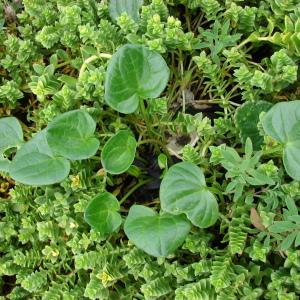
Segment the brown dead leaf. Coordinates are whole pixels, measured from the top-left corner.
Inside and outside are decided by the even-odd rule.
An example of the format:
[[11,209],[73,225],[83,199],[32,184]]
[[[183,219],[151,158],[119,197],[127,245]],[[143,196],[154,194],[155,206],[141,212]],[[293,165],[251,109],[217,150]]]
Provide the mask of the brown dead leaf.
[[251,222],[253,225],[253,226],[262,231],[265,231],[266,229],[262,222],[262,220],[260,216],[255,208],[251,208],[250,218]]

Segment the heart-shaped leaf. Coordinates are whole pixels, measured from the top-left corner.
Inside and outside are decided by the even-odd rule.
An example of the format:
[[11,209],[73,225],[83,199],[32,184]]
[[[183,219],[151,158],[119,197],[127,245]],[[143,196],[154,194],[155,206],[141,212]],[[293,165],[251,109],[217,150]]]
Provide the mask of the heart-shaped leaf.
[[283,161],[285,169],[289,176],[296,180],[300,180],[300,111],[300,99],[295,101],[279,103],[272,107],[264,117],[262,121],[262,124],[265,132],[272,137],[283,144],[284,148],[283,153]]
[[111,107],[119,112],[128,114],[134,112],[138,107],[140,99],[152,98],[156,98],[162,93],[165,88],[169,78],[169,69],[164,59],[160,54],[150,50],[143,46],[139,45],[131,45],[127,44],[122,47],[115,53],[111,59],[106,73],[105,84],[105,100]]
[[259,121],[259,117],[260,113],[264,111],[268,111],[272,106],[272,104],[268,102],[264,101],[256,101],[254,102],[246,102],[240,107],[236,110],[235,119],[236,124],[240,131],[240,135],[243,143],[245,144],[248,137],[251,139],[253,146],[254,150],[259,150],[261,145],[263,142],[263,137],[259,133],[257,126]]
[[70,165],[69,161],[64,158],[56,157],[51,157],[45,154],[37,152],[33,152],[20,157],[13,160],[11,164],[9,169],[10,175],[13,179],[20,182],[24,184],[37,186],[42,185],[48,185],[56,183],[61,181],[68,176],[70,169]]
[[160,257],[161,256],[165,257],[174,252],[184,241],[191,227],[189,222],[184,215],[173,215],[166,213],[162,215],[159,215],[150,208],[139,205],[133,205],[130,209],[129,213],[124,225],[124,229],[127,236],[136,246],[152,256]]
[[96,124],[92,117],[85,111],[81,110],[74,110],[58,116],[48,125],[46,136],[49,146],[55,155],[60,155],[71,160],[80,160],[89,158],[95,154],[99,146],[99,141],[93,136],[96,128]]
[[53,153],[48,144],[46,137],[46,131],[45,129],[33,136],[33,138],[24,144],[22,146],[17,152],[16,156],[14,157],[16,158],[35,152],[37,152],[45,154],[49,156],[53,156]]
[[8,173],[9,171],[10,161],[7,159],[6,159],[0,155],[0,172],[4,172]]
[[214,224],[218,218],[219,211],[218,208],[218,204],[214,195],[207,189],[204,175],[201,169],[194,164],[189,162],[181,162],[171,167],[163,178],[160,190],[160,197],[161,205],[163,210],[173,214],[186,214],[189,220],[195,225],[201,228],[205,228]]
[[101,155],[101,161],[104,168],[108,173],[113,174],[120,174],[128,170],[132,163],[134,159],[136,151],[137,143],[131,132],[127,130],[121,130],[109,139],[103,148]]
[[68,176],[70,169],[70,164],[67,159],[59,157],[54,157],[52,152],[47,143],[45,135],[47,133],[43,130],[22,146],[10,164],[9,169],[10,176],[15,180],[25,184],[37,186],[42,185],[48,185],[60,182]]
[[119,212],[120,206],[118,201],[115,196],[107,192],[98,195],[94,198],[91,201],[88,205],[85,210],[84,217],[85,221],[92,227],[103,234],[108,234],[113,232],[118,229],[122,222],[121,216]]
[[271,108],[266,114],[263,118],[262,123],[265,133],[278,141],[282,143],[286,143],[288,141],[288,137],[291,131],[295,125],[300,119],[300,99],[295,101],[278,103]]
[[138,22],[139,20],[139,10],[143,3],[143,0],[111,0],[109,6],[109,10],[111,18],[116,21],[119,16],[123,13],[126,12],[128,16],[130,16],[134,21]]
[[296,180],[300,180],[300,121],[298,121],[294,126],[292,130],[289,132],[288,136],[288,140],[285,144],[283,154],[283,161],[287,174]]
[[23,132],[20,124],[18,120],[14,117],[8,117],[4,118],[0,118],[0,153],[2,153],[6,150],[20,145],[23,141]]

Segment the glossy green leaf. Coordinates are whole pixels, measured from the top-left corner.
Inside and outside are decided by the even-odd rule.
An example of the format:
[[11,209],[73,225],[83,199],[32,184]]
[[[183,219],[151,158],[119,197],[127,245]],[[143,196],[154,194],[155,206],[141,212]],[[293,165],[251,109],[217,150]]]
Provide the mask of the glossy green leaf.
[[289,133],[287,142],[285,144],[283,154],[283,161],[285,169],[289,176],[296,180],[300,180],[300,121],[298,121],[290,131]]
[[45,135],[46,134],[45,129],[32,138],[29,142],[25,143],[16,154],[9,167],[10,176],[15,180],[25,184],[37,186],[42,185],[48,185],[60,182],[68,176],[70,169],[70,164],[67,159],[59,157],[54,157],[52,152],[47,143]]
[[103,234],[108,234],[113,232],[118,229],[122,222],[121,216],[119,212],[120,206],[118,201],[115,196],[107,192],[103,192],[105,193],[100,194],[93,198],[85,209],[84,218],[87,223],[96,230]]
[[59,155],[74,160],[80,160],[89,158],[95,154],[99,146],[99,141],[95,138],[94,133],[96,128],[96,124],[92,117],[85,111],[81,110],[74,110],[58,116],[48,125],[46,136],[48,143],[55,155]]
[[42,153],[36,152],[32,152],[19,157],[15,158],[10,165],[9,171],[11,177],[15,180],[24,184],[37,186],[42,185],[48,185],[60,182],[68,176],[70,169],[70,165],[69,161],[64,158],[58,157],[52,157]]
[[265,133],[280,142],[285,144],[288,140],[288,137],[295,124],[300,120],[300,99],[295,101],[278,103],[271,108],[266,114],[263,118],[262,123]]
[[151,51],[144,46],[138,45],[130,45],[128,44],[123,46],[114,54],[109,63],[105,80],[105,99],[108,105],[119,112],[128,114],[134,112],[138,107],[140,99],[156,98],[162,93],[166,86],[169,78],[169,69],[163,57],[158,53]]
[[284,147],[283,152],[283,161],[285,169],[289,176],[296,180],[300,180],[300,111],[300,99],[295,101],[287,102],[283,102],[279,103],[272,107],[262,120],[262,124],[265,132],[272,137],[283,144]]
[[120,174],[128,170],[132,163],[134,159],[136,151],[137,143],[131,132],[127,130],[121,130],[109,139],[103,148],[101,155],[101,160],[103,167],[108,173],[113,174]]
[[14,117],[6,117],[0,119],[0,153],[2,153],[6,150],[20,145],[23,141],[23,132],[20,124],[18,120]]
[[171,167],[163,178],[160,190],[160,197],[162,209],[167,212],[174,214],[186,214],[190,221],[195,225],[201,228],[205,228],[214,224],[218,218],[219,213],[217,200],[213,194],[208,190],[202,170],[192,163],[188,162],[181,162]]
[[284,166],[286,171],[289,176],[296,180],[300,180],[300,140],[298,143],[288,144],[285,148],[283,154],[283,160]]
[[117,20],[118,17],[122,15],[122,13],[126,12],[128,16],[130,16],[135,22],[139,21],[139,10],[143,3],[143,0],[110,0],[109,9],[110,15],[113,20]]
[[48,144],[46,137],[46,130],[44,129],[32,137],[33,138],[21,146],[23,147],[18,150],[16,155],[15,158],[19,157],[32,153],[37,152],[45,154],[49,156],[53,156],[53,153]]
[[246,102],[240,107],[236,110],[235,118],[235,122],[237,126],[240,131],[240,135],[243,143],[246,143],[247,138],[250,138],[252,142],[254,150],[259,150],[261,145],[263,142],[263,137],[259,133],[257,126],[259,121],[259,117],[260,113],[264,111],[268,111],[272,106],[272,104],[268,102],[264,101],[257,101],[253,102]]
[[10,162],[9,160],[4,158],[0,156],[0,172],[3,172],[8,173],[9,171]]
[[139,205],[133,205],[130,209],[128,216],[125,222],[124,229],[127,236],[136,246],[152,256],[160,257],[161,256],[167,256],[175,251],[184,241],[191,227],[189,222],[184,215],[174,215],[166,213],[162,215],[159,215],[150,208]]

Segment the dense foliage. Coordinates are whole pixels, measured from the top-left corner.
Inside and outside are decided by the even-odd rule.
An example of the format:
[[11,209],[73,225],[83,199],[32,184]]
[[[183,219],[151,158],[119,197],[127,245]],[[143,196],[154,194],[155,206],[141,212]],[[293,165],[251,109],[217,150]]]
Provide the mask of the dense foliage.
[[300,299],[300,183],[300,97],[298,64],[300,59],[300,5],[298,0],[143,0],[3,0],[0,6],[0,299],[60,299],[65,300],[88,299],[174,299],[179,300],[228,299]]

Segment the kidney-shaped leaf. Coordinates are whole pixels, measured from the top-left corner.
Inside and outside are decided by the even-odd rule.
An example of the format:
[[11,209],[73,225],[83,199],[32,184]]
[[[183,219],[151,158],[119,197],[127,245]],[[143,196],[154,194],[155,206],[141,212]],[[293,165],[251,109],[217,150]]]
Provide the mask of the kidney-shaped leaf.
[[278,103],[271,108],[266,114],[263,118],[262,123],[265,133],[280,142],[285,144],[288,140],[288,137],[295,124],[300,120],[300,99],[295,101]]
[[109,63],[105,80],[105,100],[113,109],[126,114],[132,113],[137,109],[140,99],[155,98],[161,94],[165,88],[169,78],[169,69],[164,59],[160,54],[150,50],[143,46],[139,45],[132,45],[128,44],[123,46],[114,54]]
[[42,185],[48,185],[56,183],[61,181],[67,177],[69,173],[70,169],[70,164],[68,160],[64,158],[56,157],[52,157],[42,153],[37,152],[33,152],[14,158],[10,165],[9,172],[11,177],[15,180],[20,182],[24,184],[37,186]]
[[139,10],[143,3],[143,0],[111,0],[109,5],[109,9],[110,15],[113,20],[117,20],[117,19],[122,13],[126,12],[128,16],[130,16],[133,20],[137,22],[139,19]]
[[58,116],[47,126],[46,137],[49,145],[54,154],[63,156],[72,160],[80,160],[89,158],[95,154],[99,146],[99,142],[94,135],[96,124],[92,117],[85,111],[81,110],[74,110]]
[[205,228],[214,224],[218,218],[219,211],[218,208],[218,204],[214,195],[207,189],[203,173],[199,167],[189,162],[181,162],[171,167],[163,178],[160,190],[160,198],[162,209],[170,213],[177,214],[186,214],[189,220],[195,225],[201,228]]
[[9,166],[9,171],[10,175],[13,179],[22,183],[35,186],[52,184],[60,182],[68,176],[70,169],[70,164],[67,159],[54,157],[52,152],[47,143],[45,135],[45,129],[36,135],[29,141],[22,146],[17,153]]
[[107,192],[98,195],[94,198],[91,201],[88,205],[85,210],[84,217],[85,221],[92,227],[103,234],[108,234],[114,232],[121,225],[122,221],[121,216],[119,212],[120,206],[118,201],[115,196]]
[[101,161],[104,168],[108,173],[113,174],[120,174],[128,170],[132,163],[134,159],[136,151],[137,143],[131,132],[127,130],[121,130],[109,139],[103,148],[101,155]]
[[130,209],[128,216],[125,222],[124,229],[127,236],[136,246],[152,256],[160,257],[161,256],[165,257],[174,252],[184,241],[190,229],[191,225],[184,215],[173,215],[166,213],[162,215],[158,215],[155,211],[147,207],[139,205],[133,205]]
[[23,142],[23,132],[20,124],[18,120],[14,117],[6,117],[0,119],[0,153],[1,153],[10,148],[15,147],[19,145]]

